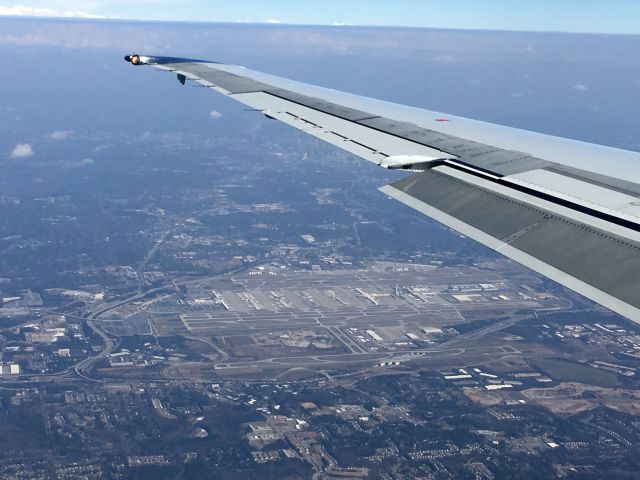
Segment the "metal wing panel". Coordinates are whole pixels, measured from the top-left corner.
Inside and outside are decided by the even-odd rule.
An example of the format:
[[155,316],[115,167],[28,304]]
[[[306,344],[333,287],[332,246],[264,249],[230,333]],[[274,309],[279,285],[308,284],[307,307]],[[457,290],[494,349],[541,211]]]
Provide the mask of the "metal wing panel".
[[376,164],[380,164],[386,157],[413,154],[435,159],[443,157],[443,153],[431,148],[413,143],[403,139],[389,136],[336,116],[330,115],[290,101],[264,93],[235,94],[233,98],[293,127],[308,133]]
[[616,235],[603,228],[598,228],[559,214],[551,209],[545,209],[469,182],[444,169],[434,169],[381,188],[382,192],[538,272],[631,319],[640,322],[640,241]]

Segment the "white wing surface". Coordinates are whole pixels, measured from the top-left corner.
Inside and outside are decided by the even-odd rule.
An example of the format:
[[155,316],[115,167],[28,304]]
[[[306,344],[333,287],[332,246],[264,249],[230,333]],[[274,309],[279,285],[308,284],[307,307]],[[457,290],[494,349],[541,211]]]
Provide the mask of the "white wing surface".
[[358,96],[306,84],[231,65],[179,58],[128,55],[125,59],[135,65],[145,65],[175,73],[183,84],[187,78],[263,112],[267,117],[279,120],[380,166],[418,172],[379,190],[386,194],[532,269],[640,324],[640,154],[511,128]]

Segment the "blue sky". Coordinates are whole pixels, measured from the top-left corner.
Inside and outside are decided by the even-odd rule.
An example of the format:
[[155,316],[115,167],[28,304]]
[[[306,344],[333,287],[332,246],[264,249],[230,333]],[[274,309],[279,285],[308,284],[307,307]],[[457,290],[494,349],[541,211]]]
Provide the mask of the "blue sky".
[[187,21],[234,22],[241,21],[325,25],[340,24],[510,30],[640,34],[640,0],[388,0],[175,0],[23,0],[15,2],[0,0],[0,15],[15,15],[101,17]]

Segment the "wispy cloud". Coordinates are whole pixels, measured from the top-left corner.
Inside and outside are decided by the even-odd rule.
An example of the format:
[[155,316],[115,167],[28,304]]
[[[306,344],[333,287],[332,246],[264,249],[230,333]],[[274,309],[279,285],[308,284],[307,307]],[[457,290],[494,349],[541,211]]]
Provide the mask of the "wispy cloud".
[[273,24],[278,24],[283,23],[280,20],[272,18],[270,18],[266,20],[266,23]]
[[[137,50],[165,54],[187,52],[196,57],[233,51],[237,57],[246,54],[266,57],[284,55],[294,57],[325,54],[346,55],[391,55],[395,58],[438,64],[503,64],[507,58],[522,58],[523,51],[528,51],[532,39],[526,35],[510,35],[507,42],[494,35],[462,35],[456,32],[424,30],[398,30],[382,32],[374,28],[339,28],[340,32],[304,26],[281,26],[273,23],[269,28],[248,26],[243,39],[227,27],[213,26],[196,34],[178,25],[147,23],[111,22],[67,22],[59,21],[34,24],[30,22],[14,22],[0,28],[0,45],[21,46],[50,46],[74,49],[108,48],[129,51],[134,45]],[[84,7],[79,0],[65,0],[64,6],[72,11],[85,9],[91,11],[102,12],[94,7],[99,0],[93,0]],[[542,47],[538,47],[542,53],[546,45],[542,40]],[[500,49],[496,49],[496,42],[500,43]],[[133,0],[140,3],[148,0]],[[261,45],[256,51],[255,44]],[[271,19],[277,21],[278,16]]]
[[212,110],[209,115],[210,119],[215,120],[217,120],[221,118],[223,114],[216,110]]
[[588,90],[588,88],[586,85],[582,84],[577,84],[572,87],[574,91],[583,92]]
[[106,18],[103,16],[97,15],[82,11],[75,11],[71,10],[67,11],[56,10],[49,8],[35,7],[31,7],[23,5],[18,5],[14,6],[0,6],[0,16],[11,16],[46,17],[78,18],[96,19],[99,18]]
[[45,137],[52,140],[64,140],[69,138],[74,132],[73,130],[56,130],[58,131],[53,131],[46,134]]
[[34,155],[33,149],[31,145],[27,143],[18,143],[11,152],[10,157],[13,158],[25,158]]
[[456,62],[456,58],[452,55],[444,54],[440,54],[442,55],[437,55],[431,58],[434,63],[441,64],[451,64]]

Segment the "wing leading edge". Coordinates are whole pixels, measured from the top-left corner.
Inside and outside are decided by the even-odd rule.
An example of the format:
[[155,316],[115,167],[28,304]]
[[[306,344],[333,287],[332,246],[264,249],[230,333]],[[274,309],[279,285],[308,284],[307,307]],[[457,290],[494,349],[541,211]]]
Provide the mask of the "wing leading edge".
[[289,80],[231,65],[180,58],[131,55],[124,58],[135,65],[146,65],[175,73],[182,84],[189,79],[263,112],[267,117],[279,120],[382,167],[409,170],[419,173],[382,188],[382,192],[614,311],[640,324],[640,154],[632,152],[539,134],[357,96]]

